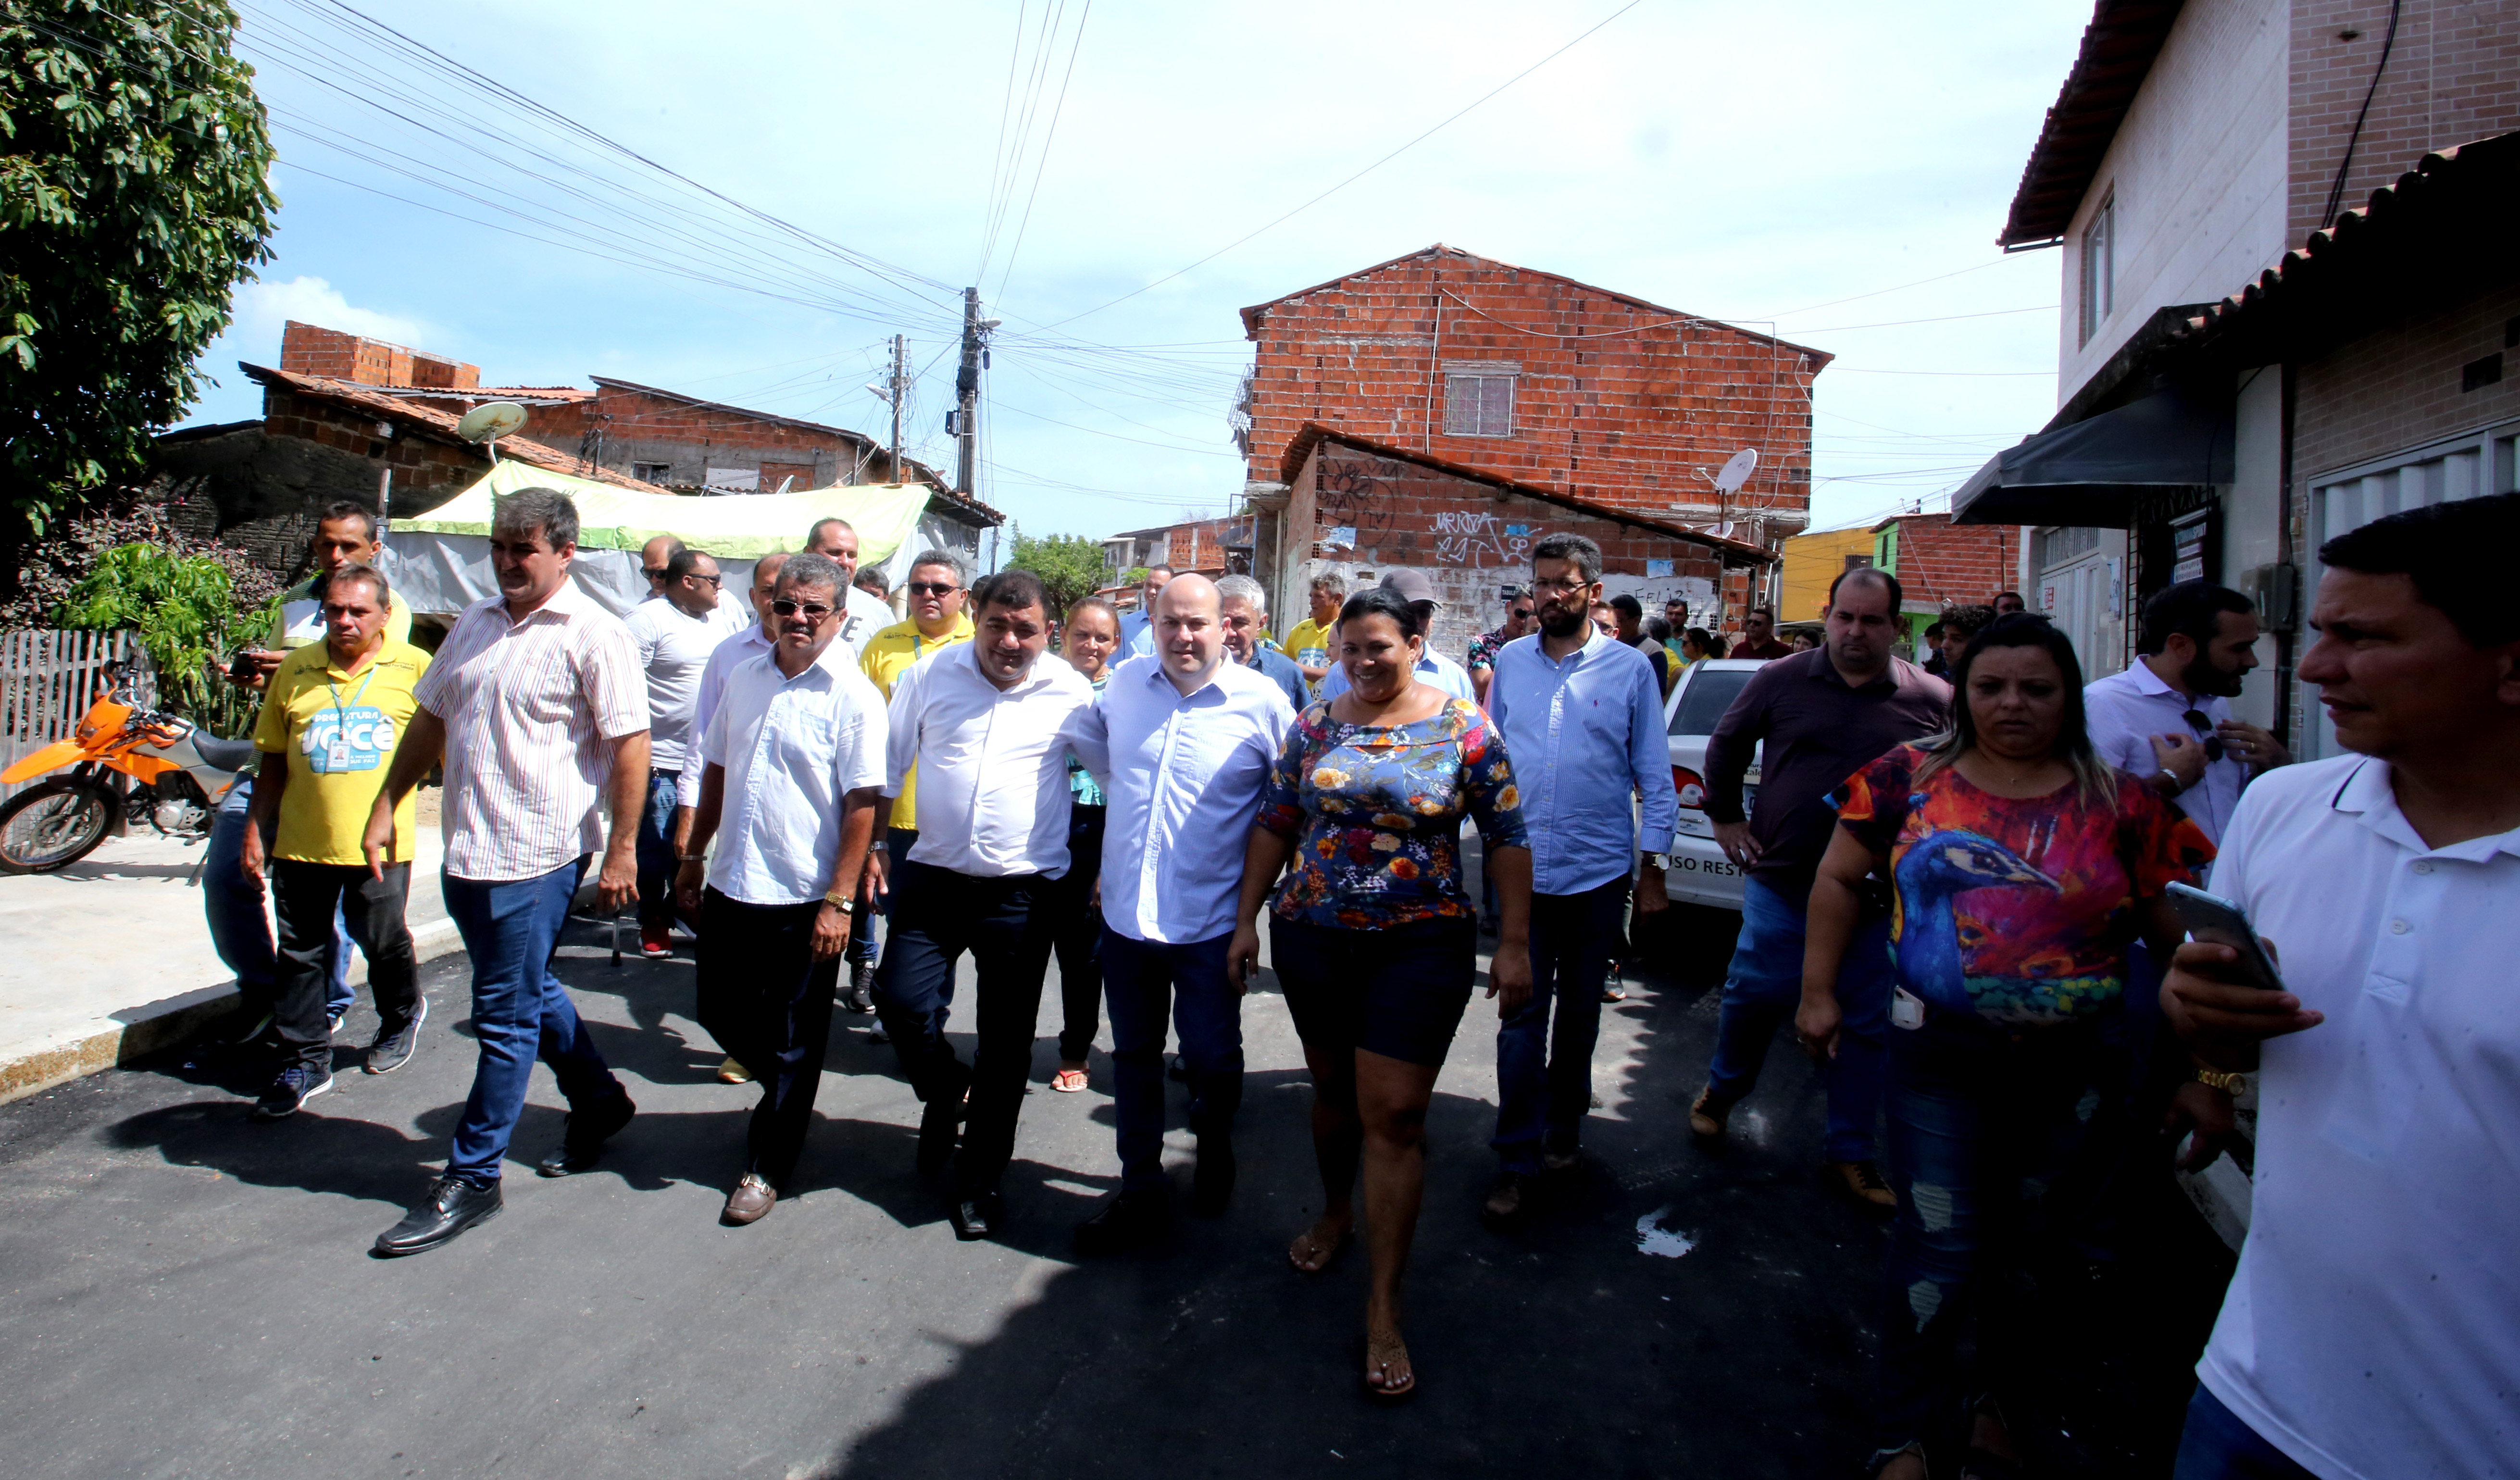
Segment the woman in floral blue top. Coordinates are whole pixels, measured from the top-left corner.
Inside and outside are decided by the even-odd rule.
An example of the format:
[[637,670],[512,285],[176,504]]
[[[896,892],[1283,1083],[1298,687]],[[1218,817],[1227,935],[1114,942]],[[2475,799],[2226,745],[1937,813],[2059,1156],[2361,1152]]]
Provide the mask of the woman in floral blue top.
[[1287,737],[1264,792],[1247,850],[1238,929],[1229,950],[1229,968],[1244,981],[1259,963],[1258,913],[1274,885],[1273,960],[1314,1081],[1313,1134],[1327,1210],[1289,1248],[1290,1261],[1306,1274],[1323,1270],[1352,1233],[1354,1188],[1362,1162],[1372,1280],[1367,1310],[1366,1388],[1376,1398],[1397,1398],[1415,1390],[1415,1372],[1400,1333],[1400,1288],[1423,1188],[1423,1116],[1475,978],[1476,910],[1463,885],[1458,833],[1465,814],[1480,828],[1486,870],[1502,899],[1503,926],[1488,988],[1508,1014],[1528,997],[1531,983],[1527,928],[1532,863],[1505,744],[1479,708],[1414,680],[1424,644],[1421,615],[1393,593],[1376,588],[1351,596],[1340,612],[1336,652],[1352,687],[1305,711]]

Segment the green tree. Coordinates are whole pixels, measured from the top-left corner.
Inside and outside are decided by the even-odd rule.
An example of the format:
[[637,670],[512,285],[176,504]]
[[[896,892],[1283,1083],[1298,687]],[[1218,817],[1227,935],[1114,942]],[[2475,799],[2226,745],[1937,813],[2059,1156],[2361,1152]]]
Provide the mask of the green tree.
[[76,629],[136,630],[157,673],[159,705],[186,715],[221,734],[238,735],[253,715],[250,698],[242,699],[218,674],[227,654],[269,632],[272,606],[241,611],[236,584],[226,564],[210,555],[179,556],[155,543],[132,543],[106,551],[54,614],[58,626]]
[[1063,614],[1074,602],[1098,589],[1103,573],[1103,551],[1100,542],[1082,535],[1054,535],[1043,538],[1025,537],[1018,528],[1013,532],[1012,557],[1007,563],[1008,568],[1027,570],[1037,576],[1047,588],[1058,613]]
[[5,446],[8,509],[0,523],[0,547],[39,532],[78,494],[144,469],[153,430],[172,423],[195,397],[201,379],[191,363],[229,323],[231,291],[263,260],[277,200],[266,179],[273,156],[264,110],[251,90],[251,69],[231,53],[237,13],[217,0],[9,0],[0,7],[0,446]]

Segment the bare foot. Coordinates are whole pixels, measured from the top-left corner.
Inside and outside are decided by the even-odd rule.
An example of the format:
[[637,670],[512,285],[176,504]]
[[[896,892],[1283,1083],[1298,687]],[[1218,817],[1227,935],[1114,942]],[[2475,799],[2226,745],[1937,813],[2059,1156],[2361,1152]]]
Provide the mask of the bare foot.
[[1369,1393],[1379,1398],[1390,1399],[1402,1397],[1414,1391],[1416,1378],[1406,1344],[1395,1326],[1369,1322],[1366,1343],[1367,1351],[1365,1381]]
[[1327,1268],[1349,1240],[1352,1230],[1352,1215],[1326,1214],[1291,1242],[1288,1248],[1288,1257],[1294,1268],[1305,1274],[1316,1274]]

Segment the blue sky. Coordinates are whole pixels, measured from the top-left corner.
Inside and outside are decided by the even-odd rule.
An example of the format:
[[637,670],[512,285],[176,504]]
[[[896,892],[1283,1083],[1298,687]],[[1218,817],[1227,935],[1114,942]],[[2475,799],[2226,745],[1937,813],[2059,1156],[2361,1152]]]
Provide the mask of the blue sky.
[[[236,325],[203,358],[220,381],[188,420],[246,420],[260,403],[234,362],[273,363],[287,317],[373,334],[477,363],[492,384],[581,384],[598,373],[874,431],[887,413],[867,389],[897,331],[925,374],[910,402],[909,441],[950,469],[951,329],[967,282],[1005,324],[988,378],[980,494],[1032,531],[1094,534],[1224,510],[1241,488],[1227,414],[1247,352],[1236,309],[1439,241],[1776,333],[1840,355],[1818,381],[1815,526],[1847,522],[1943,493],[1989,454],[2044,423],[2055,402],[2057,254],[2001,255],[1992,240],[2091,12],[2088,2],[1720,5],[1684,0],[1427,5],[1286,0],[1267,7],[1072,0],[930,0],[922,6],[361,1],[366,14],[611,143],[576,136],[378,46],[319,0],[245,0],[244,50],[279,126],[277,258],[238,293]],[[1341,191],[1183,273],[1417,137],[1614,14],[1592,35]],[[698,195],[631,154],[770,218]]]

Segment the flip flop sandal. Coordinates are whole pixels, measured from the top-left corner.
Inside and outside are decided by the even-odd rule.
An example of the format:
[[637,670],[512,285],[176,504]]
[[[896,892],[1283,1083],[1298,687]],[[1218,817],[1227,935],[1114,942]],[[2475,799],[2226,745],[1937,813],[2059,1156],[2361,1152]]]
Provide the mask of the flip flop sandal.
[[1410,1369],[1406,1383],[1395,1388],[1378,1385],[1373,1379],[1373,1373],[1387,1369],[1395,1356],[1402,1362],[1408,1361],[1408,1351],[1405,1343],[1396,1332],[1392,1332],[1380,1358],[1375,1357],[1376,1338],[1370,1332],[1365,1342],[1369,1373],[1362,1379],[1368,1396],[1380,1403],[1398,1403],[1413,1396],[1418,1386],[1413,1365]]
[[[1297,1273],[1310,1276],[1326,1273],[1348,1244],[1353,1241],[1354,1232],[1352,1228],[1343,1232],[1325,1248],[1316,1243],[1317,1261],[1310,1270],[1297,1260],[1294,1245],[1290,1244],[1287,1253],[1290,1265]],[[1294,1242],[1301,1243],[1312,1238],[1315,1229],[1309,1229]]]
[[1082,1092],[1088,1088],[1088,1075],[1086,1071],[1062,1069],[1057,1072],[1051,1082],[1051,1087],[1055,1092],[1067,1093]]

